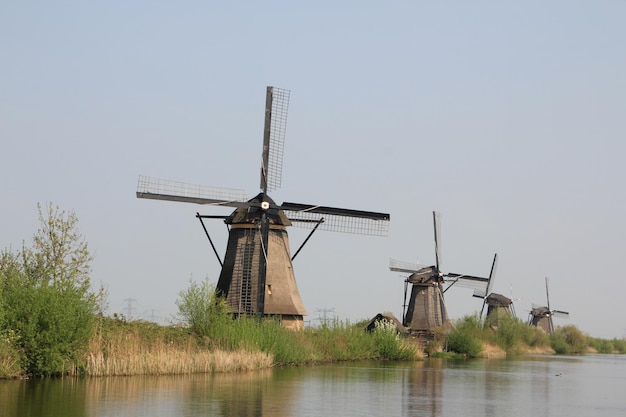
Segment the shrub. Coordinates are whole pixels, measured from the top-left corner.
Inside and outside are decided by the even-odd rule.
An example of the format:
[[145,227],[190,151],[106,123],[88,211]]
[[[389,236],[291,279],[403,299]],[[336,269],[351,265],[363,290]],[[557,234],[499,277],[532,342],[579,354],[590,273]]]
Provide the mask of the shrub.
[[415,358],[415,353],[408,345],[404,345],[402,340],[399,335],[395,324],[386,320],[380,320],[375,323],[375,328],[372,334],[374,341],[374,354],[379,359],[399,359],[403,360]]
[[479,357],[483,349],[483,344],[478,338],[469,333],[455,330],[448,335],[448,349],[454,352],[466,355],[469,357]]
[[613,339],[612,342],[613,345],[615,350],[621,354],[622,354],[626,353],[626,340],[622,339]]
[[190,326],[191,330],[199,336],[210,336],[213,327],[218,327],[230,320],[229,314],[227,314],[224,300],[216,296],[215,286],[209,283],[208,277],[199,284],[191,280],[188,289],[179,292],[179,298],[174,302],[178,308],[178,317],[185,323]]
[[571,347],[567,343],[562,335],[558,334],[552,334],[550,337],[550,345],[554,350],[556,354],[566,354],[571,353]]
[[609,340],[605,339],[601,341],[598,351],[599,353],[603,353],[608,354],[613,353],[614,349],[613,343]]
[[[585,335],[576,327],[572,325],[558,327],[552,336],[551,339],[553,349],[558,353],[586,353],[588,344]],[[565,352],[561,352],[564,348]]]
[[479,357],[483,350],[483,343],[480,336],[483,335],[482,326],[477,316],[467,316],[457,322],[454,330],[449,333],[447,337],[447,343],[448,349],[454,352],[472,357]]
[[91,256],[84,240],[77,228],[78,219],[74,213],[67,213],[49,205],[45,213],[38,204],[41,227],[34,236],[32,249],[25,246],[16,254],[6,249],[0,257],[0,288],[4,319],[0,333],[12,333],[10,351],[19,353],[21,366],[29,376],[47,376],[74,373],[84,365],[80,363],[82,352],[86,349],[92,330],[99,299],[90,289],[89,279]]
[[549,337],[544,331],[539,328],[531,326],[519,319],[509,316],[500,318],[497,330],[489,332],[489,341],[499,346],[509,354],[516,354],[523,353],[525,346],[533,347],[538,346],[548,346],[550,342]]

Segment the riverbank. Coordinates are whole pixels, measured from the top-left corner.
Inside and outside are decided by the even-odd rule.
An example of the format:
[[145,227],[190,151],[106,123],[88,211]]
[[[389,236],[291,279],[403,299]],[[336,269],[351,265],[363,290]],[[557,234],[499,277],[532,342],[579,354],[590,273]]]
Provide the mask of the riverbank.
[[584,354],[592,352],[626,354],[626,339],[614,339],[610,340],[596,338],[586,335],[575,326],[570,325],[557,327],[553,333],[549,334],[539,327],[531,326],[517,318],[508,316],[499,318],[495,322],[485,323],[475,315],[470,315],[458,320],[452,324],[450,330],[439,332],[431,344],[425,349],[429,355],[444,357],[452,357],[456,355],[469,358],[492,358],[542,354]]
[[370,333],[366,332],[362,323],[353,324],[337,322],[318,328],[295,332],[284,328],[276,321],[247,318],[228,322],[217,337],[199,337],[187,328],[174,326],[162,326],[145,322],[128,322],[112,319],[102,319],[98,325],[82,363],[68,374],[79,374],[91,376],[138,375],[168,375],[202,373],[215,373],[249,371],[284,365],[298,365],[344,361],[375,360],[418,360],[424,357],[417,347],[400,338],[391,327],[381,326]]
[[[573,349],[580,349],[577,353],[599,352],[604,353],[624,353],[626,342],[619,340],[610,341],[586,337],[576,329],[570,327],[560,328],[551,336],[536,328],[532,328],[518,320],[500,323],[499,328],[485,327],[471,316],[457,321],[451,331],[439,333],[423,351],[414,340],[399,336],[392,325],[381,324],[372,332],[365,331],[365,322],[352,323],[337,321],[318,327],[295,332],[284,328],[276,320],[251,318],[214,322],[210,335],[199,335],[186,326],[165,326],[143,321],[127,321],[119,317],[98,319],[89,343],[85,350],[72,356],[75,360],[66,362],[64,376],[80,376],[182,375],[200,373],[227,373],[252,371],[276,367],[369,360],[384,361],[419,361],[427,357],[462,358],[500,358],[542,354],[571,353]],[[20,378],[28,376],[20,367],[20,351],[6,349],[0,353],[0,378]]]

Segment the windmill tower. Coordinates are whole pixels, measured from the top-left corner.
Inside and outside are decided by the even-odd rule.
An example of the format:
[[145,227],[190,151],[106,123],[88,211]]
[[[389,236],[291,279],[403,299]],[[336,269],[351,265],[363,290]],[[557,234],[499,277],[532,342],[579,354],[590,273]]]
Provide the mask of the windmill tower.
[[[490,293],[485,299],[485,303],[488,307],[487,310],[486,319],[488,322],[495,318],[496,320],[502,316],[517,317],[514,309],[513,300],[510,298],[498,293]],[[481,315],[482,318],[482,312]]]
[[[402,318],[402,324],[417,333],[431,332],[434,328],[443,326],[447,323],[448,317],[443,294],[454,285],[471,288],[484,291],[489,279],[464,274],[448,273],[444,274],[440,268],[441,259],[439,238],[440,234],[440,214],[433,211],[433,217],[435,248],[435,266],[425,266],[390,259],[390,270],[410,274],[404,281],[404,300]],[[449,279],[451,283],[444,289],[445,279]],[[409,283],[411,288],[408,304],[407,299]]]
[[[234,211],[229,215],[197,215],[222,268],[217,286],[218,294],[225,299],[229,310],[236,316],[249,314],[272,315],[280,317],[284,326],[294,328],[303,328],[303,316],[307,314],[302,302],[295,279],[292,261],[316,230],[325,230],[379,236],[385,236],[388,232],[389,214],[308,204],[285,202],[279,205],[267,194],[281,187],[282,164],[289,97],[290,91],[267,86],[261,167],[260,193],[248,200],[243,191],[194,185],[179,182],[140,176],[136,196],[142,198],[192,203],[204,205],[234,207]],[[203,220],[209,218],[223,219],[228,228],[228,241],[223,263],[220,258]],[[286,228],[292,225],[313,229],[292,257]]]
[[556,310],[552,310],[550,306],[548,284],[548,277],[545,278],[546,286],[546,290],[547,306],[541,306],[533,304],[533,307],[529,315],[529,325],[539,327],[551,335],[554,331],[553,317],[569,318],[569,313],[564,311]]
[[515,313],[512,299],[501,294],[490,292],[495,278],[495,273],[498,259],[497,254],[495,254],[488,282],[485,290],[475,290],[473,296],[479,298],[483,299],[483,305],[480,312],[480,318],[482,318],[486,305],[487,309],[485,320],[488,324],[497,326],[501,317],[515,317]]

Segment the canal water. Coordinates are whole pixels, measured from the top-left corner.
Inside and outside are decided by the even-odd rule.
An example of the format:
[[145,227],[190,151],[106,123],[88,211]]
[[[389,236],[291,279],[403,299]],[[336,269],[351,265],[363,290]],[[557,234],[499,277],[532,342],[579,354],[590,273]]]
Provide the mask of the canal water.
[[364,362],[275,369],[243,374],[231,374],[146,377],[142,376],[24,381],[0,381],[0,417],[87,417],[232,416],[499,416],[560,416],[577,417],[626,416],[626,356],[612,355],[587,355],[583,356],[535,356],[514,360],[453,360],[433,359],[411,363],[390,363]]

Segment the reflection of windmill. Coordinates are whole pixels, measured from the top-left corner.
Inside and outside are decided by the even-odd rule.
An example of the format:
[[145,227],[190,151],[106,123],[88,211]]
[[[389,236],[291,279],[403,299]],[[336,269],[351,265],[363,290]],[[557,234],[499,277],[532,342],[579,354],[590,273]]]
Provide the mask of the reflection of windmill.
[[[440,234],[439,225],[439,214],[433,211],[433,216],[436,264],[432,266],[423,266],[394,260],[390,260],[390,270],[411,274],[405,279],[403,313],[403,325],[408,327],[413,331],[430,331],[436,327],[443,326],[448,320],[444,299],[444,292],[454,285],[472,288],[476,290],[484,289],[488,282],[488,278],[477,277],[463,274],[449,273],[445,274],[441,272],[440,265],[441,259],[439,238]],[[444,278],[448,278],[451,283],[444,289]],[[408,305],[407,300],[408,287],[411,283],[411,291]]]
[[529,324],[544,329],[549,334],[554,333],[553,317],[569,318],[569,313],[564,311],[556,310],[552,310],[550,307],[548,284],[548,277],[545,278],[546,286],[546,290],[547,306],[542,306],[534,305],[529,315]]
[[490,292],[495,278],[495,273],[497,265],[497,254],[495,254],[488,282],[485,290],[475,290],[473,297],[475,297],[483,299],[483,305],[480,314],[481,319],[486,305],[487,307],[486,317],[485,320],[491,324],[498,321],[500,317],[504,316],[515,317],[515,313],[512,299],[501,294]]
[[[140,176],[136,197],[220,206],[235,207],[235,211],[228,216],[197,215],[222,268],[217,287],[218,293],[225,298],[228,307],[235,315],[255,313],[279,315],[286,327],[303,327],[303,317],[306,313],[296,283],[291,261],[317,229],[383,236],[388,232],[389,214],[285,202],[278,206],[266,193],[280,187],[289,91],[268,86],[266,94],[265,123],[264,128],[260,193],[247,201],[243,191],[214,188]],[[222,218],[229,228],[229,237],[223,264],[203,223],[203,218]],[[286,229],[293,224],[313,229],[298,250],[291,257]]]

